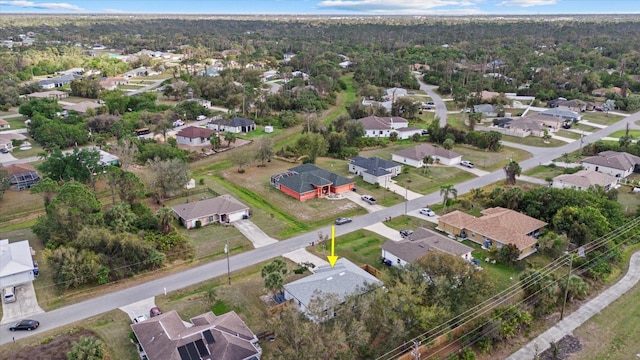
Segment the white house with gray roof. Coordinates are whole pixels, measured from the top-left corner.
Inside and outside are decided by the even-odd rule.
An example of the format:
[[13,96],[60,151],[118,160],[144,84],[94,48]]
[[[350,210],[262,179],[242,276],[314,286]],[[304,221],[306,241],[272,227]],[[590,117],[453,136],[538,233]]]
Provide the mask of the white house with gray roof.
[[172,207],[175,216],[180,222],[184,226],[189,229],[207,225],[213,223],[230,223],[236,221],[241,220],[250,216],[250,209],[245,205],[236,199],[229,195],[222,195],[217,197],[176,205]]
[[420,227],[408,237],[400,241],[389,240],[382,245],[382,259],[387,265],[399,267],[403,267],[414,262],[424,256],[429,252],[436,251],[460,257],[465,260],[470,261],[473,259],[471,253],[473,250],[471,247],[464,245],[459,242],[446,237],[440,234],[422,227]]
[[624,152],[608,151],[604,151],[596,155],[582,160],[582,164],[585,170],[594,171],[620,178],[625,178],[634,172],[637,166],[640,165],[640,157]]
[[384,185],[388,184],[392,178],[400,174],[403,167],[392,161],[385,160],[377,157],[368,158],[356,157],[349,160],[349,172],[353,173],[359,176],[362,176],[364,181],[373,184],[378,183]]
[[[335,296],[340,303],[344,302],[347,296],[360,294],[368,290],[370,286],[381,286],[383,283],[375,277],[351,262],[345,258],[341,257],[337,261],[334,267],[327,265],[316,268],[314,273],[306,277],[284,285],[284,294],[285,300],[290,300],[299,307],[302,312],[313,321],[322,321],[327,319],[317,319],[308,310],[310,303],[315,299],[329,294]],[[326,309],[328,318],[333,317],[334,313],[333,309]]]
[[601,186],[607,191],[615,187],[618,179],[614,176],[594,171],[586,170],[581,170],[573,174],[565,174],[559,175],[553,178],[552,187],[561,189],[566,188],[581,190],[585,190],[593,186]]
[[564,119],[564,120],[573,121],[578,121],[582,118],[581,117],[577,112],[571,110],[558,108],[551,108],[553,109],[546,110],[540,113],[540,115],[548,116],[552,116]]
[[392,154],[392,160],[399,163],[418,168],[424,167],[423,159],[427,156],[431,156],[434,162],[446,165],[455,165],[460,163],[462,155],[459,154],[453,151],[427,144],[421,144],[411,148],[405,149]]
[[15,286],[31,282],[35,279],[33,262],[31,248],[28,240],[19,241],[10,243],[8,239],[2,239],[0,242],[0,283],[2,288]]
[[409,126],[409,121],[401,117],[387,117],[370,116],[356,120],[361,123],[362,123],[365,133],[364,137],[389,137],[392,132],[398,132],[399,129],[406,128]]

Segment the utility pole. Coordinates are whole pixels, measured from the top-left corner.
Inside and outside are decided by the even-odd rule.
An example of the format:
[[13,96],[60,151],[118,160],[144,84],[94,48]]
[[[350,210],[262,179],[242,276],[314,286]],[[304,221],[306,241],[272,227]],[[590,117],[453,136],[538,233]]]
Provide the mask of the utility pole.
[[228,284],[231,285],[230,269],[229,254],[229,242],[228,238],[227,238],[224,250],[226,254],[227,259],[228,277]]
[[413,342],[414,348],[411,353],[412,356],[413,354],[413,359],[415,360],[419,360],[421,356],[419,349],[421,342],[419,341],[414,340]]
[[569,270],[567,275],[567,279],[565,285],[565,290],[563,303],[561,311],[560,320],[563,320],[563,317],[565,309],[568,296],[569,281],[571,276],[572,268],[573,257],[571,253],[569,253],[569,258],[568,256],[569,262]]
[[407,216],[408,210],[407,212],[408,204],[408,190],[405,186],[405,223],[407,220]]

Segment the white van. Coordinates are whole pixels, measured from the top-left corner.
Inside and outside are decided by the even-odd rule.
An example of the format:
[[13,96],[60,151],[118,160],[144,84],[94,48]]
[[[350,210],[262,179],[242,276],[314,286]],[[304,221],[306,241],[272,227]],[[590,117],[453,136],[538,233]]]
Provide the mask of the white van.
[[15,291],[15,287],[7,287],[9,288],[5,288],[2,290],[3,300],[6,304],[7,303],[15,302],[16,300]]

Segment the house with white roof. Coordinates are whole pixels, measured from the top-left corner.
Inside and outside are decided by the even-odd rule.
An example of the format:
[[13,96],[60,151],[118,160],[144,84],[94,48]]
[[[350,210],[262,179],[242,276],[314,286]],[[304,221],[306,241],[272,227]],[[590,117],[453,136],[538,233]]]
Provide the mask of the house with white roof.
[[2,288],[20,285],[31,282],[35,279],[34,269],[34,265],[32,257],[32,250],[27,240],[10,243],[8,239],[2,239],[0,242],[0,282]]
[[396,132],[399,139],[409,139],[416,133],[421,134],[422,129],[415,127],[409,127],[409,121],[401,117],[387,117],[369,116],[356,120],[362,123],[365,133],[364,137],[390,137],[392,132]]

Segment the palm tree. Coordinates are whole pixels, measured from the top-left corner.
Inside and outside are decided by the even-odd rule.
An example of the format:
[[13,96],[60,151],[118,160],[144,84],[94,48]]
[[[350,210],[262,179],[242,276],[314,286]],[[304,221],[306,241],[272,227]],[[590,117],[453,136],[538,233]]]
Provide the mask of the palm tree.
[[512,160],[502,169],[505,171],[506,177],[506,183],[509,185],[515,185],[516,183],[516,176],[520,176],[522,170],[520,166],[516,161]]
[[102,341],[94,337],[81,337],[79,340],[72,343],[72,348],[67,354],[67,359],[74,360],[99,360],[104,358],[104,354],[103,345]]
[[425,156],[422,160],[422,161],[424,165],[424,174],[426,174],[428,168],[428,164],[429,165],[433,164],[434,160],[432,156],[430,155],[425,155]]
[[481,188],[473,188],[470,190],[473,199],[478,199],[482,197],[483,195],[484,190]]
[[164,206],[156,211],[156,215],[159,219],[159,225],[161,230],[163,234],[167,234],[172,231],[171,221],[173,217],[173,210],[168,207]]
[[275,295],[278,292],[283,290],[283,286],[284,282],[282,275],[278,272],[270,272],[265,278],[265,287],[269,290]]
[[212,133],[209,140],[213,150],[216,151],[216,148],[221,145],[221,141],[217,133]]
[[227,147],[229,147],[231,143],[235,143],[237,139],[236,135],[233,133],[229,132],[225,132],[224,135],[224,140],[227,141]]
[[440,193],[443,197],[443,205],[445,209],[447,205],[449,197],[451,194],[456,200],[457,198],[457,189],[455,189],[453,185],[449,184],[445,184],[440,187]]

